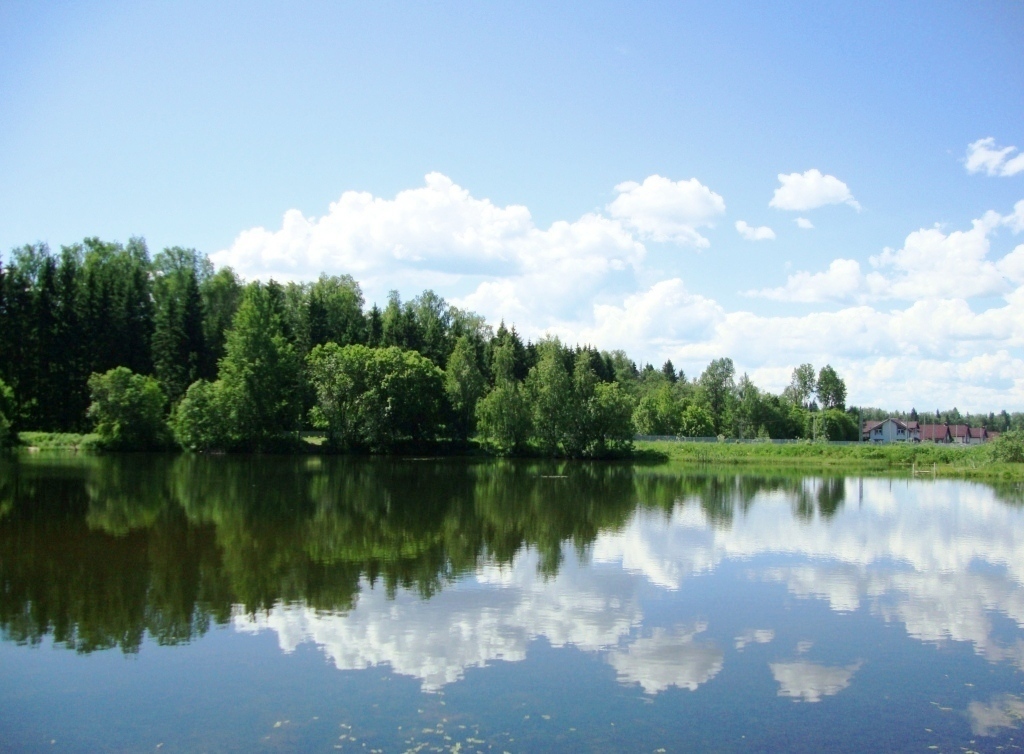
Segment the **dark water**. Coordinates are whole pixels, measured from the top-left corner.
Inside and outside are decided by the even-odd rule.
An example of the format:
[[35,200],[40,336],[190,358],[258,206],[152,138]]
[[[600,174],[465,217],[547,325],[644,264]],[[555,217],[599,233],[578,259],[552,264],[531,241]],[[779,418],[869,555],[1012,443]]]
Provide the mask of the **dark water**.
[[1024,508],[1021,490],[950,481],[739,475],[730,470],[687,471],[667,466],[300,458],[65,457],[41,454],[0,463],[0,751],[261,751],[1011,751],[1024,745]]

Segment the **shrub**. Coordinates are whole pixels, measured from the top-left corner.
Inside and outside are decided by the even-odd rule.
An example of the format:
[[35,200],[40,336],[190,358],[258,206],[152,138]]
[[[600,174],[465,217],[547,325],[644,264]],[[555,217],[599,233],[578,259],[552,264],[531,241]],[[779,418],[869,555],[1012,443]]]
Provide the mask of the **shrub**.
[[199,380],[190,385],[181,401],[174,410],[170,422],[175,441],[185,450],[200,451],[218,449],[225,449],[230,445],[229,424],[229,415],[220,382],[212,383],[205,380]]
[[1004,433],[991,443],[990,450],[993,458],[997,461],[1015,463],[1024,463],[1024,431],[1018,430],[1012,430]]
[[94,373],[89,379],[88,384],[92,401],[87,415],[96,422],[95,428],[101,447],[119,450],[139,450],[160,448],[168,446],[169,434],[164,412],[166,397],[155,378],[135,374],[125,367],[118,367],[103,374]]

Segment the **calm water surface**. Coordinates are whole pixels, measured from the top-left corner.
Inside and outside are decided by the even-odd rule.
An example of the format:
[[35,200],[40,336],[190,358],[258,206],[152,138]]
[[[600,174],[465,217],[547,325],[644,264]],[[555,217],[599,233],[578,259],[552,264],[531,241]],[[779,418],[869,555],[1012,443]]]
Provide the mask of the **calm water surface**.
[[545,751],[1011,751],[1024,745],[1024,508],[1021,489],[950,481],[762,475],[661,466],[316,458],[81,457],[39,454],[0,462],[0,748],[5,751]]

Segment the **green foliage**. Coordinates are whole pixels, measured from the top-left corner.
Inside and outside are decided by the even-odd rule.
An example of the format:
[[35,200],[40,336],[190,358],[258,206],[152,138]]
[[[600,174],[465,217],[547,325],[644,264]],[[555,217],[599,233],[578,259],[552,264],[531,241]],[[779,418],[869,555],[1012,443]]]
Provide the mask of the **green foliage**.
[[723,434],[729,427],[735,398],[734,393],[735,388],[734,379],[735,370],[732,360],[728,358],[720,358],[712,361],[701,375],[698,381],[701,396],[711,415],[713,423],[714,434]]
[[826,365],[820,370],[816,384],[816,390],[823,409],[845,409],[846,387],[844,382],[830,365]]
[[457,340],[455,347],[448,359],[447,367],[445,371],[444,388],[452,413],[452,432],[458,439],[466,439],[473,432],[476,407],[485,387],[485,381],[477,362],[477,353],[469,337],[464,335]]
[[300,427],[302,367],[294,346],[286,335],[280,287],[253,283],[247,287],[226,342],[226,353],[220,364],[219,381],[229,432],[234,446],[253,449],[266,449],[277,446]]
[[805,362],[793,370],[790,386],[787,389],[788,397],[799,406],[805,406],[809,405],[817,389],[817,383],[813,365]]
[[816,423],[812,435],[819,440],[838,441],[858,441],[859,431],[856,420],[841,410],[835,409],[828,409],[823,411],[810,414],[811,421]]
[[308,289],[308,340],[310,348],[332,341],[342,346],[366,342],[366,325],[362,311],[364,300],[359,284],[349,275],[337,276],[328,276],[324,274]]
[[426,358],[415,352],[395,347],[375,348],[359,345],[341,346],[330,343],[314,348],[307,360],[316,397],[314,416],[316,424],[328,430],[332,443],[343,448],[365,448],[375,451],[387,451],[406,439],[419,440],[435,438],[439,430],[443,373]]
[[526,382],[532,408],[534,436],[542,452],[551,455],[557,454],[573,419],[573,385],[563,361],[560,342],[554,340],[542,344],[540,360],[530,371]]
[[667,381],[642,397],[637,404],[633,419],[637,433],[645,435],[674,435],[680,433],[680,418],[682,411],[681,401],[677,397],[673,389],[673,384]]
[[166,398],[157,381],[151,377],[135,374],[125,367],[117,367],[103,374],[93,374],[88,381],[92,401],[88,410],[89,417],[95,421],[95,430],[103,447],[113,450],[133,450],[162,448],[168,444],[168,429],[164,417]]
[[1024,430],[1011,430],[1003,433],[991,443],[991,454],[996,461],[1007,463],[1024,463]]
[[229,430],[229,413],[220,382],[211,383],[205,380],[199,380],[190,385],[182,399],[175,407],[171,415],[170,424],[176,442],[184,449],[194,451],[201,451],[230,448],[232,442]]
[[13,431],[8,416],[13,413],[14,405],[14,397],[13,392],[0,378],[0,450],[16,444],[17,440],[17,436]]
[[698,403],[691,403],[683,411],[680,422],[680,435],[687,437],[709,437],[714,435],[714,425],[713,418],[710,412],[705,406]]
[[477,427],[481,437],[492,444],[500,454],[511,454],[523,451],[532,433],[532,412],[527,394],[521,383],[510,380],[503,380],[478,402],[476,410]]

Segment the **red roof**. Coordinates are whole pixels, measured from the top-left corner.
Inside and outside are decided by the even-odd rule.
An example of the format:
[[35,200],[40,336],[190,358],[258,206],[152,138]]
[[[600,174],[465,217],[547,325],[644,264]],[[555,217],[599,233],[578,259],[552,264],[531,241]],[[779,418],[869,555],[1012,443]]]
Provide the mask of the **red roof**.
[[953,425],[949,425],[950,435],[954,438],[966,438],[970,437],[970,427],[965,424],[957,424]]
[[922,424],[920,427],[920,441],[948,442],[950,438],[949,431],[949,426],[944,424]]

